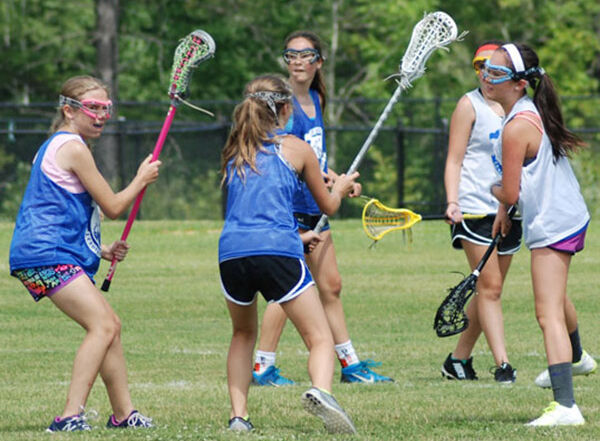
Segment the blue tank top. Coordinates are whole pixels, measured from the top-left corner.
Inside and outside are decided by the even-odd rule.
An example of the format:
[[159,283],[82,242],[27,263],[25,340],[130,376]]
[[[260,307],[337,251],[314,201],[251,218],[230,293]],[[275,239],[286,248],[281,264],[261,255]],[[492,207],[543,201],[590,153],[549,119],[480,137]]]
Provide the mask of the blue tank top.
[[264,150],[258,151],[256,161],[257,173],[245,165],[245,182],[240,178],[230,162],[228,166],[226,215],[223,229],[219,241],[219,263],[231,259],[259,255],[273,255],[303,258],[303,245],[298,232],[296,220],[293,215],[292,204],[293,195],[298,191],[299,180],[291,165],[280,155],[279,146],[275,144],[264,144]]
[[[294,135],[310,144],[319,162],[322,171],[327,173],[327,154],[323,119],[321,109],[318,92],[311,88],[309,92],[315,108],[316,114],[314,118],[308,117],[294,95],[293,100],[293,113],[288,122],[285,128],[286,132]],[[294,197],[294,212],[315,215],[321,214],[321,211],[313,197],[306,183],[301,182],[299,191]]]
[[29,181],[17,217],[10,249],[10,271],[20,269],[59,264],[72,264],[81,266],[92,280],[98,268],[101,254],[100,239],[100,220],[98,207],[88,192],[72,193],[61,187],[48,178],[40,168],[48,145],[52,139],[67,132],[57,132],[40,147],[33,165]]

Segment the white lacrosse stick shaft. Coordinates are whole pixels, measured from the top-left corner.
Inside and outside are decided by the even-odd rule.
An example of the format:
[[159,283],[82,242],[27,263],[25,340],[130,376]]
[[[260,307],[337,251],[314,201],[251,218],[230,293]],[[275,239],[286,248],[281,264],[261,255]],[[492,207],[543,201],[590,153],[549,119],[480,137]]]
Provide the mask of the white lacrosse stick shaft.
[[[353,162],[346,174],[351,174],[357,170],[359,165],[394,105],[398,100],[403,90],[411,86],[411,82],[424,74],[426,61],[435,50],[446,46],[457,39],[457,28],[452,18],[446,13],[439,11],[425,16],[413,29],[410,42],[401,64],[399,73],[392,76],[399,76],[398,86]],[[327,215],[323,214],[314,229],[317,234],[321,231],[328,219]],[[463,33],[458,39],[462,38]]]
[[[377,135],[383,123],[387,118],[393,107],[397,103],[404,88],[401,83],[399,84],[390,100],[389,100],[387,104],[375,125],[359,151],[347,172],[347,174],[353,174],[358,168],[370,146]],[[315,233],[319,233],[325,225],[328,219],[327,215],[323,213],[314,229]]]

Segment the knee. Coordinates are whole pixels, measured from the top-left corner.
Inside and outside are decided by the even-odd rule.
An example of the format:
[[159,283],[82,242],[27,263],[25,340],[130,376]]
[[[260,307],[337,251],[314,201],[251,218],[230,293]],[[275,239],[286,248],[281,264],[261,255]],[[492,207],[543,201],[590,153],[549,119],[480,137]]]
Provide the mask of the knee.
[[342,289],[342,282],[341,278],[338,273],[338,275],[330,277],[319,285],[318,286],[319,291],[321,298],[324,303],[331,301],[336,301],[340,298]]
[[120,319],[115,313],[107,315],[102,321],[100,327],[100,331],[102,338],[106,340],[110,345],[115,339],[120,338],[122,325]]
[[477,289],[479,297],[484,299],[488,301],[500,301],[501,296],[502,292],[502,280],[480,280],[478,284]]

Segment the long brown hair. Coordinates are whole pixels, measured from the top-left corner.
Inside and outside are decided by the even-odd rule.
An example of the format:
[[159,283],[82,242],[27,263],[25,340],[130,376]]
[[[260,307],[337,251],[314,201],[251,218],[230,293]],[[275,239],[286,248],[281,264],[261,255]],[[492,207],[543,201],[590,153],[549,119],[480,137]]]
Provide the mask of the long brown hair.
[[[325,56],[323,55],[322,44],[318,35],[311,31],[305,30],[299,30],[288,35],[284,42],[284,50],[287,49],[287,46],[290,41],[296,38],[304,38],[311,42],[314,49],[318,51],[320,58],[325,62]],[[318,69],[310,86],[311,89],[315,89],[318,93],[320,97],[322,113],[325,109],[326,105],[326,86],[323,72],[319,69]]]
[[[221,172],[223,176],[221,185],[232,178],[234,169],[240,178],[245,179],[245,166],[249,166],[253,170],[258,173],[256,166],[256,156],[258,151],[263,149],[262,143],[269,139],[278,122],[278,118],[284,105],[291,101],[292,93],[291,88],[285,79],[277,75],[270,74],[257,77],[245,86],[244,93],[244,99],[234,109],[232,127],[221,156]],[[269,105],[268,100],[260,97],[261,93],[271,97],[271,103],[274,107],[275,113]],[[228,177],[228,163],[232,161],[232,174]]]
[[[61,88],[60,95],[80,101],[81,97],[86,93],[92,90],[100,89],[104,89],[109,96],[110,94],[108,86],[100,80],[91,76],[83,75],[81,76],[75,76],[70,78],[64,82]],[[65,121],[65,116],[62,107],[59,107],[53,120],[49,130],[49,135],[53,135]]]
[[[525,72],[522,78],[526,80],[534,91],[533,101],[541,117],[544,128],[551,142],[554,158],[557,159],[562,156],[569,156],[570,153],[578,151],[581,147],[585,145],[582,139],[572,132],[565,126],[558,95],[556,92],[552,81],[548,74],[539,66],[539,58],[532,48],[524,44],[513,43],[519,52],[523,61]],[[512,64],[510,57],[506,54],[508,61]]]

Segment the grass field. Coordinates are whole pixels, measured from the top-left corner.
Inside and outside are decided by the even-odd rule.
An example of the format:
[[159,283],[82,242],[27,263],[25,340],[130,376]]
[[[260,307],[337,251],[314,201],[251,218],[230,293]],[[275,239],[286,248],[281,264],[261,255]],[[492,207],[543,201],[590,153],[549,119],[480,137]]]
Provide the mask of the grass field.
[[[447,288],[462,278],[452,271],[468,272],[464,253],[450,249],[448,226],[437,220],[415,225],[412,243],[405,243],[401,233],[392,233],[371,249],[358,221],[333,221],[333,231],[344,284],[343,295],[349,330],[360,357],[384,362],[378,371],[396,378],[396,383],[367,386],[340,384],[337,367],[333,393],[353,418],[359,433],[357,440],[527,440],[538,439],[585,440],[600,439],[600,374],[574,378],[575,396],[588,424],[580,428],[530,429],[522,425],[539,414],[552,398],[551,391],[538,389],[532,380],[546,366],[541,334],[535,321],[529,273],[529,252],[524,249],[514,258],[504,295],[507,348],[513,365],[518,369],[518,381],[512,386],[497,386],[487,369],[494,363],[485,341],[479,341],[474,352],[474,366],[481,380],[467,384],[443,380],[438,368],[454,346],[457,338],[438,339],[432,329],[433,315]],[[218,222],[139,222],[135,224],[129,240],[133,247],[127,260],[119,265],[107,297],[121,318],[132,395],[139,410],[153,418],[159,427],[148,431],[109,431],[103,428],[111,411],[100,379],[94,386],[87,406],[100,414],[90,434],[56,435],[59,439],[185,440],[303,440],[338,439],[326,434],[320,421],[304,412],[299,395],[309,386],[306,370],[307,353],[294,328],[289,323],[283,334],[277,361],[284,374],[297,381],[296,386],[281,389],[252,387],[250,394],[250,416],[257,429],[253,434],[235,435],[225,429],[229,414],[225,363],[231,327],[219,285],[217,261]],[[0,223],[1,271],[0,286],[0,440],[4,441],[46,439],[42,432],[63,408],[73,356],[84,334],[80,328],[62,315],[47,299],[35,305],[23,287],[8,275],[8,250],[13,225]],[[570,274],[569,292],[578,309],[583,346],[594,356],[599,356],[598,287],[600,283],[600,232],[592,222],[585,251],[574,258]],[[121,234],[123,222],[105,222],[102,235],[107,243]],[[104,261],[96,279],[101,284],[109,265]]]

